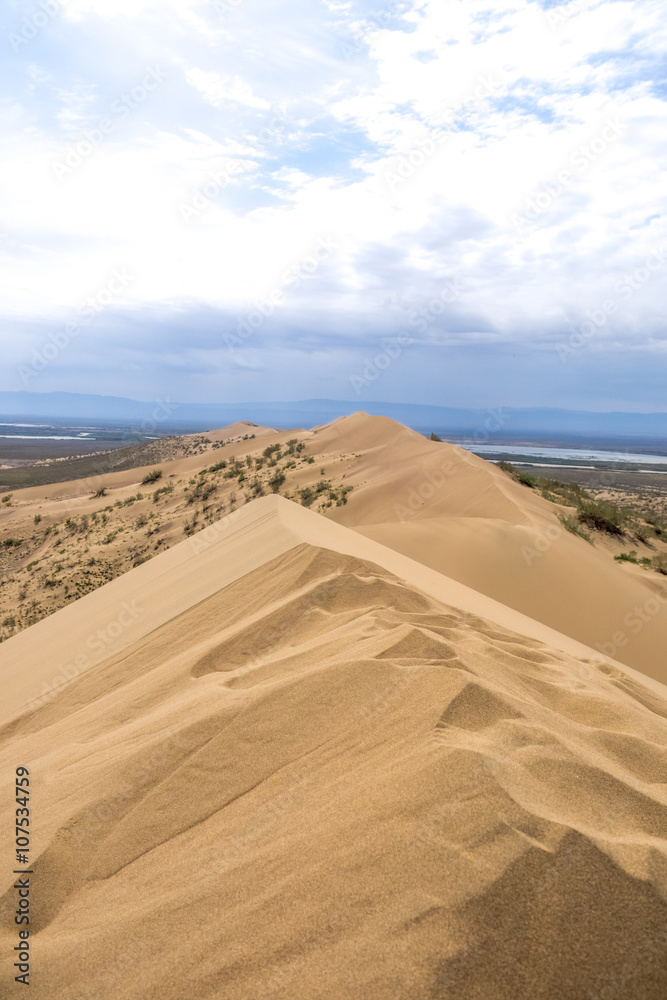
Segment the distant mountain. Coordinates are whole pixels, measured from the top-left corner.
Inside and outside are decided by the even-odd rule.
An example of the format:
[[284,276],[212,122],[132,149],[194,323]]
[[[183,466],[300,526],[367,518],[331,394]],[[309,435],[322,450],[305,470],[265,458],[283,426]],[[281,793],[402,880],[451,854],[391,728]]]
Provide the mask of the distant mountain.
[[290,402],[179,403],[164,400],[145,402],[109,396],[64,393],[0,392],[0,414],[5,419],[45,418],[56,421],[85,420],[131,426],[150,431],[199,430],[225,425],[241,419],[280,428],[311,427],[360,410],[373,415],[385,415],[421,431],[468,438],[481,442],[522,441],[577,441],[588,446],[601,441],[667,444],[667,413],[635,413],[576,411],[550,408],[525,409],[504,407],[486,410],[453,408],[407,403],[314,399]]

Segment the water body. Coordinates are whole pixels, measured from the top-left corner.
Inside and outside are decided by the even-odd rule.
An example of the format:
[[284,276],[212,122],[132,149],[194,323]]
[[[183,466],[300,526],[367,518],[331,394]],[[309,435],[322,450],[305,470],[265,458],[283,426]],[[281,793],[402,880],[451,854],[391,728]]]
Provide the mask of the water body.
[[532,464],[544,463],[554,465],[576,463],[582,468],[591,467],[590,463],[616,464],[620,463],[643,466],[667,466],[667,455],[656,455],[619,451],[594,450],[571,448],[540,447],[501,445],[463,445],[467,450],[482,456],[492,455],[498,458],[508,460],[515,458],[534,460]]

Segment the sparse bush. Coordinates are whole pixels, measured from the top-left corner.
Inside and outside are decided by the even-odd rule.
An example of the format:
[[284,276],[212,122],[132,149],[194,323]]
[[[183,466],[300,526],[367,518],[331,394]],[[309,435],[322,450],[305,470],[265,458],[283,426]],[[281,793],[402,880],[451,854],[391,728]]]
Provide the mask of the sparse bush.
[[217,485],[213,482],[208,482],[204,479],[200,479],[198,483],[195,480],[193,489],[186,489],[187,503],[189,505],[199,502],[204,503],[213,493],[217,491]]
[[317,495],[309,486],[305,488],[300,490],[299,495],[300,501],[303,506],[309,507],[314,501]]
[[536,488],[537,484],[537,480],[535,476],[523,472],[519,472],[516,476],[517,481],[521,484],[526,486],[530,488]]
[[659,573],[667,576],[667,556],[661,554],[653,558],[651,563],[654,569]]
[[429,440],[435,442],[440,442],[441,444],[442,440],[441,437],[436,434],[437,433],[432,432],[430,436]]
[[638,562],[636,550],[632,550],[627,553],[624,552],[618,555],[614,556],[614,560],[621,562],[627,562],[637,564]]
[[277,471],[268,482],[268,486],[269,485],[273,493],[278,493],[279,489],[284,483],[286,479],[285,474],[281,471]]
[[623,529],[628,520],[628,513],[610,502],[602,500],[584,500],[579,505],[578,515],[580,522],[595,530],[615,536],[621,536],[625,533]]
[[93,494],[93,498],[101,498],[107,495],[107,488],[105,487],[101,487]]
[[34,517],[34,524],[37,525],[41,522],[42,518],[42,516],[38,514],[37,513]]
[[159,481],[162,477],[164,472],[160,469],[154,469],[149,473],[142,479],[141,484],[144,485],[150,484]]
[[174,488],[173,484],[168,484],[167,486],[161,487],[155,490],[153,494],[153,502],[157,503],[161,497],[169,494],[173,492]]
[[582,538],[592,544],[592,541],[590,536],[584,529],[576,516],[567,516],[559,513],[558,519],[564,528],[569,532]]

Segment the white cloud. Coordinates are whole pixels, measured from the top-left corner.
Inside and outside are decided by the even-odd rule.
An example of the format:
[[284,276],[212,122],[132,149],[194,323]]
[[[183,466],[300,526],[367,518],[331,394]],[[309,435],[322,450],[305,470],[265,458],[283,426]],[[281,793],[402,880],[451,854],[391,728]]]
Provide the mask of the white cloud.
[[[390,296],[411,306],[430,299],[447,275],[459,274],[464,282],[459,338],[475,341],[466,317],[474,312],[477,336],[547,347],[554,338],[610,296],[619,298],[619,312],[606,326],[610,344],[660,351],[662,271],[626,298],[614,286],[641,266],[651,247],[667,245],[667,211],[661,170],[667,143],[667,114],[656,70],[667,46],[667,32],[656,0],[629,0],[582,7],[554,25],[539,4],[516,0],[510,5],[481,0],[422,0],[385,23],[360,16],[357,4],[329,2],[317,18],[307,0],[296,0],[288,15],[265,0],[241,3],[223,19],[205,2],[68,0],[66,12],[75,46],[81,28],[100,68],[91,77],[92,56],[72,67],[73,53],[53,50],[51,60],[25,47],[26,89],[0,108],[0,230],[8,235],[0,247],[8,294],[5,315],[41,321],[67,315],[119,265],[137,273],[123,304],[137,310],[195,305],[242,315],[256,298],[268,295],[291,265],[307,256],[322,235],[334,235],[341,246],[331,260],[285,304],[284,317],[318,316],[329,331],[339,316],[341,338],[374,324],[380,332],[395,330],[403,314],[387,307]],[[147,66],[160,63],[168,80],[59,182],[52,165],[96,127],[121,89],[134,86]],[[188,224],[179,209],[200,196],[206,204]],[[126,44],[132,69],[123,74],[118,47]],[[358,40],[350,55],[341,40]]]
[[251,108],[266,109],[270,108],[270,102],[253,94],[251,86],[239,76],[225,77],[214,71],[207,71],[194,68],[187,70],[185,75],[188,83],[196,89],[204,98],[207,102],[216,107],[223,107],[227,101],[244,105]]

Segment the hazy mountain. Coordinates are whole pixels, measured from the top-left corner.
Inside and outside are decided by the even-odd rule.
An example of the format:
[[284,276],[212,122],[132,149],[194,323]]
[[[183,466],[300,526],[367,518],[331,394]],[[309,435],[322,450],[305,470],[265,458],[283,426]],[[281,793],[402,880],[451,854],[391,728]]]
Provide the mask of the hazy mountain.
[[52,393],[0,392],[0,414],[6,418],[46,418],[52,420],[89,420],[134,425],[165,430],[176,427],[198,429],[221,426],[243,419],[280,428],[310,427],[362,410],[372,415],[385,415],[421,431],[435,431],[442,434],[467,435],[478,441],[518,440],[522,438],[578,438],[589,443],[596,439],[654,440],[667,438],[667,413],[633,413],[578,411],[550,408],[523,409],[503,407],[480,410],[405,403],[315,399],[290,402],[182,403],[162,399],[146,402],[108,396],[58,392]]

